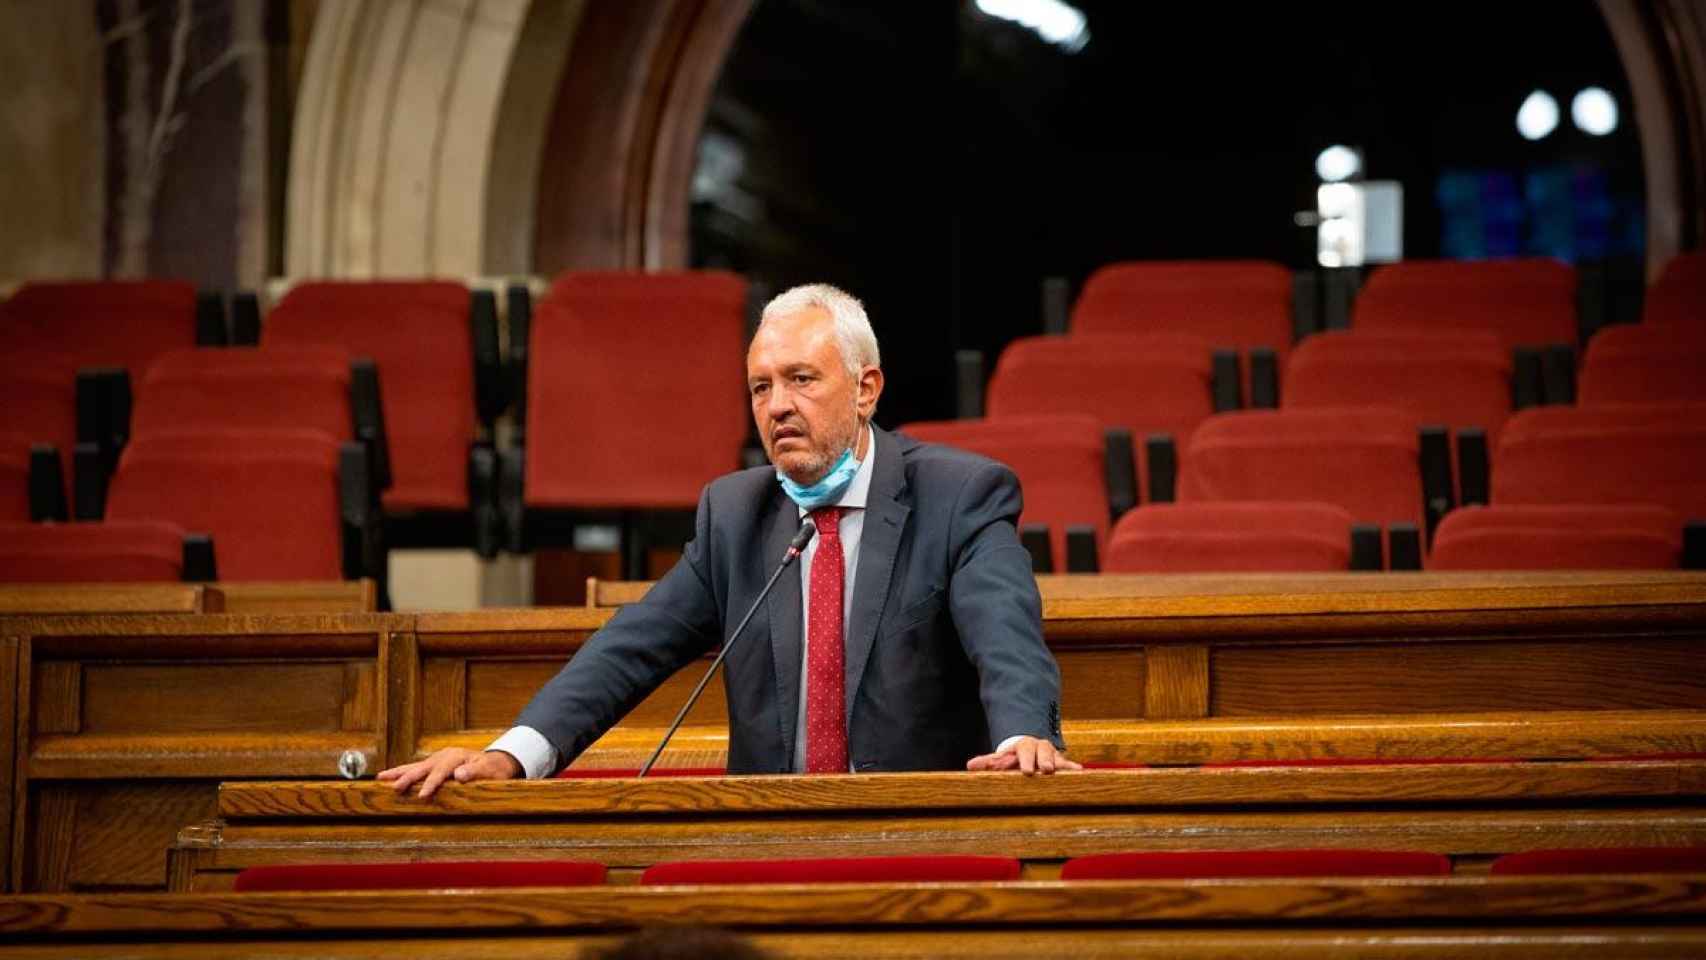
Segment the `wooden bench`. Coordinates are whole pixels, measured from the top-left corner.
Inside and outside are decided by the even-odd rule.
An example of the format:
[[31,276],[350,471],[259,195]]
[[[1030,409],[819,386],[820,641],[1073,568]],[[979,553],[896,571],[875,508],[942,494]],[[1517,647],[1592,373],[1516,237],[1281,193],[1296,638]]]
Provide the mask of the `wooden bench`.
[[1706,951],[1706,876],[1681,874],[1594,877],[1052,882],[653,887],[592,887],[404,892],[35,895],[0,898],[0,958],[61,958],[94,954],[155,958],[304,956],[350,958],[501,956],[561,960],[640,928],[688,924],[726,927],[782,957],[1022,957],[1121,958],[1155,955],[1191,960],[1261,957],[1499,957],[1506,958],[1695,957]]
[[[1482,577],[1469,586],[1332,593],[1236,592],[1237,578],[1222,578],[1220,593],[1049,601],[1044,630],[1063,668],[1066,728],[1075,756],[1094,761],[1184,764],[1255,758],[1452,756],[1546,758],[1706,751],[1700,705],[1706,702],[1706,578],[1697,575],[1634,581]],[[62,616],[0,620],[17,666],[10,881],[12,890],[151,889],[166,884],[162,852],[180,827],[212,816],[217,782],[247,778],[338,778],[342,754],[352,750],[369,773],[451,743],[482,747],[612,612],[574,608],[448,614],[307,616]],[[696,663],[649,698],[580,760],[587,767],[638,767],[704,666]],[[672,766],[720,767],[725,756],[721,684],[713,684],[664,760]]]
[[1706,760],[1653,760],[1369,766],[1097,770],[1042,779],[1013,774],[930,773],[816,777],[777,776],[450,784],[425,802],[373,782],[227,783],[221,787],[216,818],[181,831],[170,858],[172,890],[223,890],[241,868],[266,864],[479,859],[565,859],[603,861],[616,882],[631,882],[646,866],[669,860],[985,853],[1021,856],[1027,878],[1051,879],[1067,857],[1132,850],[1339,848],[1414,849],[1450,855],[1463,872],[1480,872],[1495,855],[1543,847],[1706,845]]
[[370,578],[353,581],[228,582],[213,584],[159,583],[125,584],[0,584],[0,617],[25,616],[166,613],[372,613],[376,608],[375,584]]

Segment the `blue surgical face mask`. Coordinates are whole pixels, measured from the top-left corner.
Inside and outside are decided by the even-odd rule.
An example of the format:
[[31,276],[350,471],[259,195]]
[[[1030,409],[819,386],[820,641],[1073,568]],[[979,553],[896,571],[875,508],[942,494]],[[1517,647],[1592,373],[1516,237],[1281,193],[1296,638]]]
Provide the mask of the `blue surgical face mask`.
[[861,462],[853,459],[853,449],[848,447],[824,477],[810,486],[802,486],[778,469],[776,474],[785,494],[801,508],[809,512],[834,503],[843,495],[859,468]]

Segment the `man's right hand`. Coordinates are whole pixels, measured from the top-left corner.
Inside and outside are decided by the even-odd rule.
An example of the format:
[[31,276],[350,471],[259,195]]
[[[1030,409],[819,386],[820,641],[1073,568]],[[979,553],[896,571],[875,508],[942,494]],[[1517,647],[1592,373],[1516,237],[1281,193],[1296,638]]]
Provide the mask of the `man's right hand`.
[[514,757],[504,751],[474,751],[457,747],[446,747],[422,760],[386,769],[377,774],[377,780],[392,783],[397,793],[403,793],[412,785],[419,783],[418,798],[429,798],[447,778],[463,783],[481,780],[514,779],[523,776],[523,768]]

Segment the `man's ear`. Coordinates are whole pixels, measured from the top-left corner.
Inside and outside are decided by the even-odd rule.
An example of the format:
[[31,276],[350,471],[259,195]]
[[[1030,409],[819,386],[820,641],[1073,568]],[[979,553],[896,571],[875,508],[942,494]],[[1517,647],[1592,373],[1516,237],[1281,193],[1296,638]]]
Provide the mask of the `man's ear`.
[[884,377],[880,367],[868,366],[861,371],[858,382],[857,403],[860,417],[868,421],[871,418],[884,385]]

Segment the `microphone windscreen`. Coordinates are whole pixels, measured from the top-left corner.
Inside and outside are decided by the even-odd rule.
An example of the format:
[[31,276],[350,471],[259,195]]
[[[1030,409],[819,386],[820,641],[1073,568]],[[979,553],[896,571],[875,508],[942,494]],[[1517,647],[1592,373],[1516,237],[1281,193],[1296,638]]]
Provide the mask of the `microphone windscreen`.
[[802,525],[790,543],[790,551],[795,553],[802,552],[804,548],[815,535],[817,530],[814,522],[808,519]]

